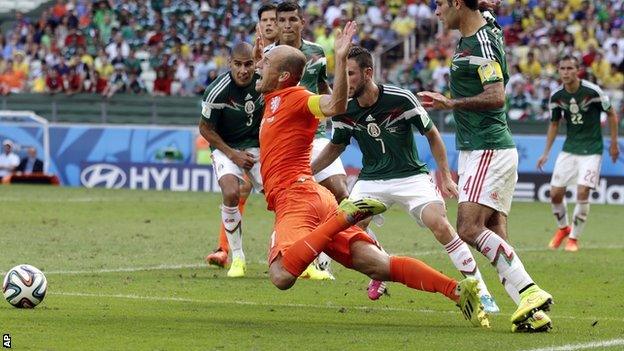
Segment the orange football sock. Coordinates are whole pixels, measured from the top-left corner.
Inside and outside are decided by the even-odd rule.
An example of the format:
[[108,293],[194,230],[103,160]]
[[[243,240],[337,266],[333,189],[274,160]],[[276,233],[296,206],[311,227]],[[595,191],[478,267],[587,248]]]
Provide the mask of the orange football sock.
[[390,276],[392,281],[402,283],[411,288],[434,293],[437,292],[442,293],[450,299],[457,302],[459,298],[454,292],[458,282],[437,271],[422,261],[408,257],[390,256]]
[[322,224],[307,235],[293,243],[293,245],[283,252],[282,260],[282,264],[285,269],[294,276],[298,277],[308,266],[326,247],[335,235],[351,226],[347,221],[346,217],[341,213],[338,214]]
[[[225,229],[222,223],[221,223],[219,239],[219,249],[227,253],[229,252],[229,244],[225,231]],[[245,197],[241,197],[238,206],[241,216],[243,215],[247,198]]]

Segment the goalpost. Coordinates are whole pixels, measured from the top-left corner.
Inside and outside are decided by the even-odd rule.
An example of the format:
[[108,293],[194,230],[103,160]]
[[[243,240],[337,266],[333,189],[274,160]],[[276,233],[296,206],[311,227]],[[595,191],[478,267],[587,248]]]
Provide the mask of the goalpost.
[[49,142],[49,124],[48,120],[38,115],[32,111],[22,111],[0,110],[0,126],[13,127],[11,128],[4,128],[0,127],[0,136],[12,139],[17,145],[32,146],[37,146],[25,144],[21,136],[28,135],[27,128],[36,128],[41,130],[41,145],[43,149],[43,153],[44,173],[48,173],[50,157]]

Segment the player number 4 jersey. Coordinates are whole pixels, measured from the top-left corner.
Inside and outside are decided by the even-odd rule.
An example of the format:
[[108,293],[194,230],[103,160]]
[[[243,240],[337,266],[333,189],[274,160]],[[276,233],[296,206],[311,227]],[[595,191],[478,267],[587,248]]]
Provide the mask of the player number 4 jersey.
[[611,106],[608,96],[596,85],[585,80],[581,80],[581,84],[576,92],[570,93],[562,86],[558,87],[553,93],[550,98],[551,121],[558,121],[563,117],[567,123],[567,133],[565,142],[563,147],[563,151],[573,154],[582,155],[599,154],[603,154],[603,139],[601,131],[601,113],[609,110]]
[[[503,45],[502,33],[492,19],[471,37],[461,37],[451,62],[450,89],[453,98],[472,97],[482,93],[486,85],[499,82],[506,84],[508,77],[508,70]],[[507,124],[505,108],[502,108],[480,111],[473,111],[458,109],[454,109],[454,117],[457,125],[456,138],[456,149],[463,150],[506,149],[515,147],[510,130]]]
[[377,101],[374,105],[364,108],[359,106],[357,99],[350,99],[345,114],[333,117],[334,132],[331,143],[338,144],[349,144],[351,136],[357,141],[363,155],[362,161],[363,167],[358,179],[365,180],[383,180],[407,177],[422,173],[429,173],[426,164],[419,159],[414,139],[413,128],[424,134],[432,128],[433,123],[414,95],[410,91],[389,85],[379,85],[379,96]]

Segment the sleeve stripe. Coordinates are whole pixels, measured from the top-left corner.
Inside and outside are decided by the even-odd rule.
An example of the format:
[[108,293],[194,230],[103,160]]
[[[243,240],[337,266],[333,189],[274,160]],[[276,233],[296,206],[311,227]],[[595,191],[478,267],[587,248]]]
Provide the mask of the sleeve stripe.
[[428,115],[426,111],[422,106],[418,100],[413,94],[413,93],[408,90],[402,89],[387,85],[384,85],[384,87],[385,91],[391,94],[405,97],[411,101],[416,109],[417,109],[419,114],[422,115]]
[[588,81],[583,79],[582,81],[581,79],[581,85],[585,86],[595,91],[599,96],[602,108],[606,111],[610,109],[611,107],[610,99],[609,98],[599,86]]
[[[210,113],[211,109],[217,107],[213,103],[219,94],[227,87],[231,80],[229,75],[216,84],[216,86],[209,92],[204,101],[202,101],[202,116],[206,118],[210,118]],[[222,108],[221,106],[216,108]]]
[[209,103],[213,103],[216,98],[224,89],[230,82],[231,80],[229,76],[227,76],[212,89],[207,96],[205,102]]
[[309,97],[307,101],[307,105],[310,111],[316,118],[321,119],[326,117],[321,110],[320,102],[321,96],[322,95],[313,95]]
[[477,38],[480,44],[484,57],[489,59],[492,60],[496,60],[491,47],[491,43],[487,35],[486,31],[482,30],[478,32],[477,33]]

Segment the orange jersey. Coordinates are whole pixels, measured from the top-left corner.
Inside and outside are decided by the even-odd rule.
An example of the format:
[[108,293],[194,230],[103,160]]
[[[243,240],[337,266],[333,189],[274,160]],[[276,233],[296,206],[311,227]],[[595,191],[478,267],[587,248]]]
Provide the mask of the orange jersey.
[[295,86],[276,91],[265,95],[265,108],[260,129],[260,152],[261,172],[265,194],[269,210],[274,210],[276,199],[281,191],[287,188],[301,178],[313,178],[310,165],[311,159],[312,142],[322,114],[319,104],[320,96],[312,93],[300,86]]

